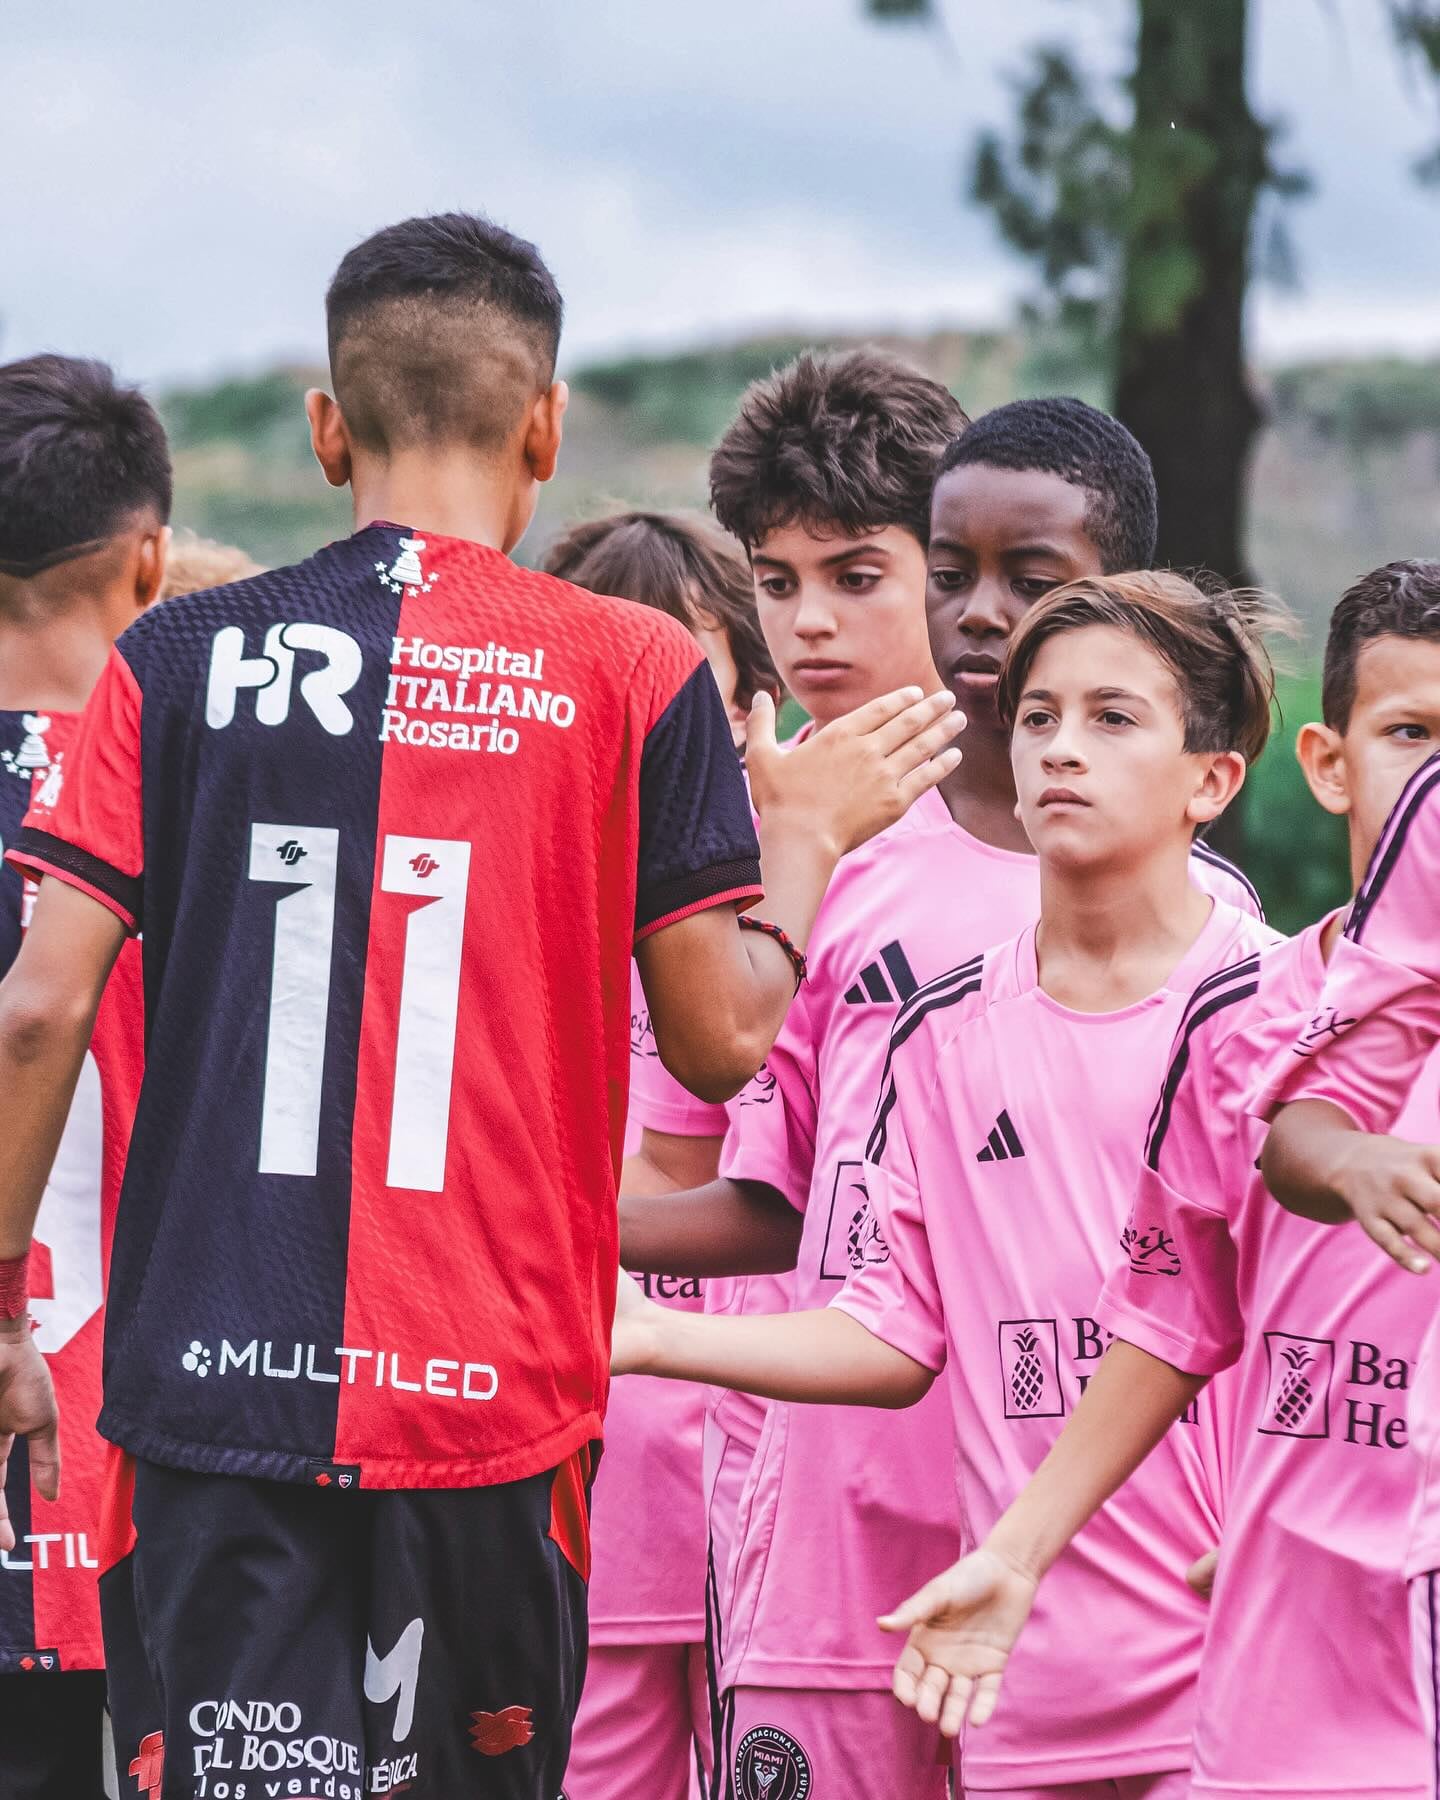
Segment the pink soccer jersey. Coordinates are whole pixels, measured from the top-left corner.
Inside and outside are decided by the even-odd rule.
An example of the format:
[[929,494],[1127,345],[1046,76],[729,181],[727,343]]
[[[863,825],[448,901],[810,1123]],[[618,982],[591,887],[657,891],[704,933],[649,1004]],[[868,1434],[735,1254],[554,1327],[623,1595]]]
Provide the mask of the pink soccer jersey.
[[[709,1310],[761,1312],[797,1308],[824,1306],[871,1252],[861,1164],[889,1032],[899,1009],[924,979],[952,965],[957,955],[1009,936],[1039,910],[1039,869],[1033,857],[988,847],[955,824],[939,794],[931,792],[892,828],[843,860],[829,889],[810,942],[810,976],[794,1003],[765,1067],[732,1105],[722,1174],[770,1184],[806,1214],[795,1275],[710,1285]],[[952,1461],[935,1450],[952,1436],[948,1399],[939,1390],[910,1412],[772,1405],[726,1394],[717,1412],[731,1457],[736,1439],[757,1440],[735,1525],[735,1542],[720,1558],[725,1687],[889,1688],[895,1648],[873,1620],[956,1552],[957,1534]],[[1245,911],[1259,911],[1259,901],[1241,873],[1210,851],[1196,849],[1196,882]]]
[[[862,1175],[864,1145],[891,1025],[922,980],[950,965],[959,949],[992,943],[1035,915],[1040,894],[1034,857],[989,848],[956,826],[939,795],[930,794],[890,830],[842,860],[811,938],[810,971],[762,1072],[732,1106],[733,1123],[721,1166],[724,1175],[770,1184],[806,1215],[792,1294],[796,1308],[822,1307],[871,1251]],[[845,1407],[769,1405],[742,1500],[726,1613],[724,1686],[889,1689],[896,1646],[875,1626],[875,1616],[958,1553],[949,1400],[938,1388],[921,1406],[904,1413]],[[751,1295],[746,1310],[782,1310]]]
[[[1148,1120],[1181,1012],[1200,981],[1275,936],[1253,918],[1221,903],[1164,987],[1122,1011],[1097,1016],[1063,1008],[1038,986],[1033,927],[932,982],[909,1001],[896,1025],[863,1170],[879,1227],[835,1302],[884,1340],[933,1370],[947,1369],[958,1444],[960,1507],[967,1543],[984,1536],[1043,1459],[1107,1344],[1095,1307],[1127,1213]],[[963,1777],[968,1786],[1005,1789],[1151,1774],[1187,1767],[1206,1605],[1184,1585],[1185,1568],[1218,1541],[1222,1437],[1217,1397],[1209,1392],[1055,1564],[1008,1671],[1004,1700],[994,1720],[964,1744]]]
[[[1129,1260],[1110,1277],[1098,1314],[1106,1329],[1186,1371],[1209,1375],[1235,1364],[1234,1431],[1226,1474],[1224,1538],[1199,1684],[1192,1793],[1196,1800],[1233,1800],[1240,1794],[1287,1800],[1320,1794],[1411,1800],[1428,1797],[1427,1748],[1411,1683],[1408,1611],[1398,1563],[1419,1473],[1407,1446],[1406,1410],[1413,1365],[1432,1303],[1425,1287],[1384,1258],[1360,1231],[1327,1228],[1291,1215],[1272,1202],[1256,1166],[1266,1128],[1245,1109],[1256,1078],[1312,1012],[1325,975],[1318,925],[1200,984],[1186,1012],[1152,1127],[1124,1241]],[[1440,1125],[1440,1062],[1431,1062],[1400,1122],[1402,1134],[1434,1138]]]
[[[706,1532],[700,1473],[703,1394],[689,1385],[640,1377],[612,1383],[606,1425],[606,1446],[593,1493],[593,1556],[589,1598],[590,1640],[595,1645],[625,1646],[703,1641],[705,1625]],[[697,1279],[636,1273],[649,1296],[686,1311],[704,1309],[704,1284]],[[643,991],[632,962],[632,1079],[650,1061],[659,1069]],[[636,1121],[632,1091],[631,1126]]]
[[[1324,1099],[1344,1109],[1366,1132],[1392,1131],[1440,1036],[1440,933],[1436,930],[1435,896],[1440,887],[1440,757],[1438,753],[1415,771],[1390,816],[1328,967],[1316,1008],[1292,1042],[1278,1051],[1257,1081],[1249,1108],[1268,1118],[1279,1104],[1302,1099]],[[1410,1396],[1410,1436],[1420,1460],[1421,1481],[1405,1568],[1413,1576],[1440,1568],[1440,1320],[1431,1271],[1426,1292],[1432,1311]],[[1433,1128],[1416,1133],[1427,1140],[1440,1135]]]

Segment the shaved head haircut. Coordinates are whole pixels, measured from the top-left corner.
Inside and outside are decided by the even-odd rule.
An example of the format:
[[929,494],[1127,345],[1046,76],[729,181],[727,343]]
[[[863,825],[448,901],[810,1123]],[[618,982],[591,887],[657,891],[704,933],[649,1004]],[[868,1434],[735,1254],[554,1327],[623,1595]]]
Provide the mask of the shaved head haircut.
[[509,441],[534,399],[552,384],[564,307],[553,277],[534,246],[476,214],[451,213],[412,219],[384,229],[350,251],[342,261],[326,295],[329,354],[335,394],[354,444],[384,458],[404,450],[457,444],[486,454],[498,451]]

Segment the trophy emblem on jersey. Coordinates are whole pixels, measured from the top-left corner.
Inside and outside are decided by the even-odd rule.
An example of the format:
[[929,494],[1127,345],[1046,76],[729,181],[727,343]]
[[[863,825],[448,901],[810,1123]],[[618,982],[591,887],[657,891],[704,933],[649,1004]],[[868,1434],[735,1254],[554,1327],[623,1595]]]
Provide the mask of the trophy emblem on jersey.
[[427,547],[424,539],[403,537],[398,540],[399,550],[394,562],[387,571],[383,562],[376,562],[375,567],[383,586],[396,595],[428,593],[438,578],[434,573],[426,577],[419,555]]
[[35,805],[41,809],[52,810],[58,805],[64,780],[63,760],[64,752],[56,755],[46,772],[45,777],[35,797]]
[[24,735],[18,752],[0,751],[0,760],[11,774],[29,780],[36,773],[48,770],[51,760],[44,736],[51,723],[49,715],[25,713],[22,717]]

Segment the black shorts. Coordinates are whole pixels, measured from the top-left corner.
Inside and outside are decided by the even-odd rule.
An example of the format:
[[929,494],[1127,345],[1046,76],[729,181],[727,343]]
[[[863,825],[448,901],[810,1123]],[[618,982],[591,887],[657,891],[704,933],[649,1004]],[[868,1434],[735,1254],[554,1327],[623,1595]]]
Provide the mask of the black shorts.
[[105,1676],[100,1671],[82,1670],[51,1673],[13,1673],[0,1675],[0,1800],[105,1800],[103,1754],[106,1743]]
[[560,1792],[584,1672],[588,1538],[582,1452],[557,1471],[489,1488],[421,1491],[327,1491],[238,1477],[195,1475],[140,1462],[135,1469],[133,1550],[101,1579],[101,1601],[120,1790],[132,1800],[355,1800],[402,1792],[416,1800],[554,1800]]

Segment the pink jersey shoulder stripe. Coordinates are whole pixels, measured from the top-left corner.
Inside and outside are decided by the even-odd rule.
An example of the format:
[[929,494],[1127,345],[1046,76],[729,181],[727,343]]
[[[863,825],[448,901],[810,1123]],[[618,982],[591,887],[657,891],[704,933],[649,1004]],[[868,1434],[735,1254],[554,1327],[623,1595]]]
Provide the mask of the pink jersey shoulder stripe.
[[1347,922],[1345,936],[1360,943],[1372,913],[1399,861],[1412,823],[1424,802],[1440,783],[1440,752],[1436,752],[1414,773],[1392,811],[1376,847]]
[[898,1099],[893,1073],[893,1057],[931,1013],[958,1003],[980,989],[984,971],[983,953],[968,962],[920,987],[903,1006],[892,1029],[881,1077],[880,1097],[865,1154],[868,1161],[879,1164],[885,1146],[889,1118]]
[[1176,1097],[1189,1064],[1193,1036],[1208,1020],[1227,1008],[1251,998],[1258,992],[1260,981],[1260,959],[1256,952],[1201,982],[1192,994],[1180,1027],[1172,1057],[1151,1121],[1146,1143],[1145,1162],[1152,1170],[1158,1168],[1160,1154],[1170,1123]]

